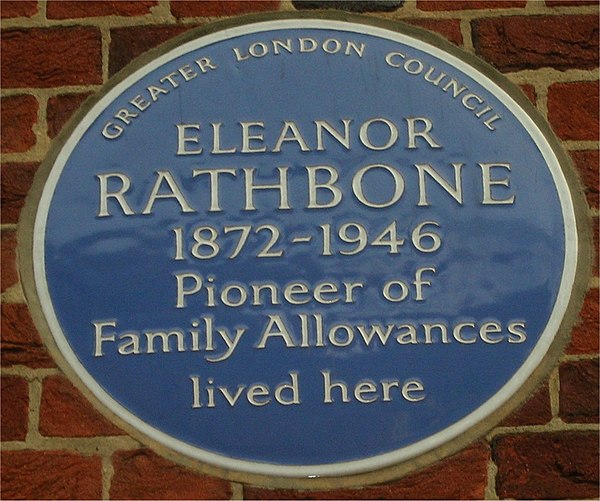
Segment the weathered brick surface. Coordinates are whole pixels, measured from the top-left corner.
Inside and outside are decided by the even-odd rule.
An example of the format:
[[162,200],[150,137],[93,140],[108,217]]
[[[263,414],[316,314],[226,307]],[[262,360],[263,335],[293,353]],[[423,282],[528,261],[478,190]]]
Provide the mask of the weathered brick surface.
[[3,18],[30,17],[36,14],[38,10],[38,2],[34,0],[3,0],[0,4],[0,17]]
[[600,165],[600,156],[598,150],[586,150],[582,151],[574,151],[570,152],[571,157],[580,175],[590,207],[599,208],[599,189],[600,183],[598,166]]
[[54,96],[49,99],[47,105],[47,113],[48,135],[51,139],[55,137],[73,114],[90,95],[89,93],[85,93],[81,94],[69,94]]
[[404,0],[331,0],[327,1],[311,0],[293,0],[292,3],[296,9],[333,9],[358,13],[375,12],[391,12],[396,10],[404,4]]
[[50,19],[69,19],[104,16],[139,16],[149,14],[152,7],[157,5],[158,1],[152,1],[138,0],[134,1],[102,0],[49,0],[47,3],[47,17]]
[[564,15],[562,16],[514,16],[477,19],[473,21],[473,44],[477,54],[504,72],[549,67],[564,70],[573,68],[592,69],[598,67],[598,17],[594,15]]
[[422,10],[431,11],[455,10],[476,9],[488,9],[511,8],[522,8],[526,6],[526,0],[417,0],[417,7]]
[[599,86],[598,81],[570,82],[552,84],[548,90],[548,119],[556,133],[563,140],[598,140],[599,132]]
[[0,351],[2,366],[23,365],[36,368],[47,367],[55,367],[55,363],[49,354],[34,326],[26,305],[20,304],[3,304],[1,319],[1,347]]
[[279,10],[280,0],[247,0],[243,1],[235,0],[225,0],[202,2],[192,2],[185,0],[171,0],[170,4],[171,12],[177,18],[208,16],[227,16],[236,15],[254,12]]
[[2,499],[100,499],[102,495],[101,459],[97,456],[83,456],[76,452],[58,451],[18,451],[2,452],[1,476],[2,486]]
[[36,138],[33,128],[37,121],[38,103],[35,97],[26,95],[4,97],[1,99],[0,112],[2,126],[0,129],[0,148],[2,153],[13,153],[26,152],[36,144]]
[[5,224],[13,224],[17,223],[27,194],[30,188],[35,173],[38,167],[38,163],[3,163],[0,167],[0,183],[1,187],[0,196],[0,204],[2,215],[2,222]]
[[600,249],[600,221],[598,215],[592,218],[593,249],[592,256],[592,276],[598,277],[599,273],[600,257],[599,253]]
[[500,423],[500,426],[514,426],[537,425],[542,425],[548,423],[552,418],[552,413],[550,401],[550,394],[548,384],[544,384],[541,388],[534,393],[524,404]]
[[462,33],[460,27],[460,21],[456,19],[443,20],[435,19],[409,19],[402,21],[413,25],[421,27],[431,31],[437,32],[451,42],[457,45],[461,45],[463,41]]
[[100,414],[64,376],[47,376],[43,381],[39,426],[40,433],[45,436],[79,437],[113,435],[119,435],[124,433]]
[[48,28],[12,29],[3,31],[1,43],[1,62],[2,66],[1,83],[4,88],[38,87],[43,88],[66,85],[98,84],[102,82],[102,74],[101,37],[99,29],[92,27],[56,27]]
[[[599,334],[600,329],[599,320],[600,311],[599,306],[599,288],[591,288],[588,292],[584,301],[583,307],[580,313],[580,321],[573,329],[571,335],[571,341],[565,352],[570,354],[591,354],[598,353],[599,349]],[[596,235],[598,229],[596,226]]]
[[483,499],[487,482],[487,464],[490,457],[489,447],[482,443],[477,443],[459,453],[434,465],[393,483],[361,489],[345,489],[322,491],[273,490],[250,487],[244,489],[245,499]]
[[16,264],[16,246],[17,242],[16,231],[1,231],[1,261],[2,265],[0,269],[0,287],[2,293],[19,282]]
[[595,423],[599,421],[599,369],[598,360],[584,360],[562,363],[559,370],[560,382],[560,416],[565,422],[584,423]]
[[520,87],[523,92],[529,99],[533,104],[536,104],[537,100],[537,96],[535,88],[533,85],[523,84],[524,85],[520,85]]
[[121,28],[111,30],[111,37],[109,63],[109,70],[110,76],[114,74],[135,58],[150,49],[155,47],[168,40],[192,28],[194,26],[141,26]]
[[505,436],[496,440],[493,447],[495,460],[498,470],[496,477],[496,490],[499,498],[534,499],[567,499],[596,498],[599,494],[598,433],[590,432],[564,432],[560,433],[537,433]]
[[112,479],[110,494],[111,499],[230,499],[232,494],[229,482],[219,479],[198,474],[164,459],[149,450],[120,451],[113,455],[114,475]]
[[0,433],[2,441],[22,441],[26,438],[28,427],[29,389],[28,383],[24,378],[17,376],[3,376],[1,379],[2,408]]

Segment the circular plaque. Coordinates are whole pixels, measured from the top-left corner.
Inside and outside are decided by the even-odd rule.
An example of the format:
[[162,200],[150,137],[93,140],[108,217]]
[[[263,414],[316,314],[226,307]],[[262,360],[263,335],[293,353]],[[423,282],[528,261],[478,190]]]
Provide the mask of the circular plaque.
[[35,320],[63,367],[102,409],[147,442],[215,467],[239,473],[302,478],[355,475],[403,463],[418,464],[457,449],[490,428],[531,391],[556,358],[566,336],[558,335],[572,324],[581,294],[581,225],[576,208],[581,202],[564,156],[548,128],[517,88],[484,63],[419,30],[378,20],[329,14],[254,16],[198,29],[144,56],[115,77],[73,120],[40,171],[21,231],[24,282],[29,301],[40,308]]

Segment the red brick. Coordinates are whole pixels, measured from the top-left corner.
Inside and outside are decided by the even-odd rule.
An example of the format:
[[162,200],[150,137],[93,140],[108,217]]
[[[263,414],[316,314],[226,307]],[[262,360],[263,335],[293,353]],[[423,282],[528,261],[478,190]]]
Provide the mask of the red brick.
[[599,352],[599,334],[600,329],[599,320],[600,311],[599,304],[599,288],[591,288],[586,295],[582,309],[580,313],[580,321],[573,329],[571,335],[571,341],[566,350],[567,354],[594,354]]
[[600,156],[598,150],[584,150],[582,151],[571,151],[570,155],[581,177],[588,202],[591,208],[599,208],[599,187],[600,183],[599,174]]
[[49,0],[47,3],[47,19],[69,19],[104,16],[142,16],[150,13],[151,8],[159,4],[157,1],[147,1],[139,0],[133,1],[111,0]]
[[92,94],[88,93],[82,94],[69,94],[54,96],[48,100],[47,109],[48,136],[51,138],[55,137],[73,114],[78,110],[81,104]]
[[26,305],[4,303],[2,307],[1,336],[1,347],[0,351],[2,366],[23,365],[36,368],[43,367],[51,368],[56,366],[43,343],[33,323]]
[[597,80],[588,82],[556,83],[551,85],[548,90],[548,119],[557,135],[563,140],[597,140],[599,135],[599,84]]
[[101,36],[99,29],[92,27],[55,27],[48,28],[11,29],[3,31],[1,45],[2,52],[1,57],[2,70],[1,85],[6,88],[40,87],[45,88],[64,85],[102,84],[102,69]]
[[550,67],[561,70],[574,69],[592,69],[598,67],[598,17],[594,15],[558,15],[556,16],[516,16],[478,19],[473,21],[473,44],[477,54],[503,71],[514,71]]
[[2,441],[22,441],[26,438],[28,427],[29,389],[28,383],[24,378],[17,376],[2,376],[1,381],[2,409],[0,433]]
[[0,18],[30,17],[36,14],[38,10],[37,1],[19,0],[3,0],[0,4]]
[[244,487],[244,494],[246,499],[483,499],[487,482],[487,467],[490,456],[489,448],[484,443],[477,443],[457,454],[421,471],[389,484],[359,489],[345,489],[322,491],[271,490],[252,487]]
[[232,494],[229,482],[219,479],[198,474],[165,459],[148,450],[141,450],[116,452],[113,456],[114,475],[112,479],[110,494],[110,499],[230,499]]
[[404,20],[404,22],[424,28],[428,30],[436,32],[444,37],[451,42],[457,45],[461,45],[463,41],[462,33],[460,27],[460,21],[456,19],[410,19],[408,20]]
[[27,450],[2,452],[1,477],[3,499],[102,499],[102,489],[101,458],[96,456],[84,456],[76,452],[58,451],[35,451]]
[[493,446],[495,460],[498,470],[496,477],[496,492],[500,498],[532,499],[595,498],[599,496],[598,455],[598,434],[593,432],[563,432],[561,433],[545,433],[514,435],[502,437],[496,440]]
[[432,11],[453,10],[482,9],[516,8],[522,8],[526,6],[526,0],[417,0],[417,7],[422,10]]
[[533,85],[525,84],[521,84],[520,87],[524,94],[528,97],[531,102],[535,105],[537,101],[537,96],[535,88]]
[[513,426],[542,425],[548,423],[552,418],[552,413],[550,401],[549,386],[546,384],[535,392],[522,406],[501,422],[500,426]]
[[86,437],[102,435],[119,435],[124,433],[100,414],[64,376],[50,376],[45,378],[43,382],[39,426],[40,433],[45,436],[78,437]]
[[404,4],[405,0],[292,0],[292,5],[299,10],[313,10],[332,9],[356,13],[387,12],[392,12],[397,10]]
[[177,18],[207,16],[228,16],[247,13],[263,11],[274,11],[279,9],[280,0],[248,0],[244,1],[234,0],[217,1],[191,2],[187,0],[171,0],[170,5],[172,14]]
[[190,25],[184,26],[140,26],[121,28],[111,30],[111,37],[109,61],[109,70],[110,76],[114,74],[135,58],[150,49],[155,47],[168,40],[194,27]]
[[592,217],[592,236],[593,240],[592,263],[592,276],[598,277],[599,273],[600,255],[599,257],[600,243],[600,225],[599,216]]
[[0,149],[2,153],[11,153],[26,152],[36,144],[36,137],[33,128],[37,121],[38,103],[35,97],[27,95],[5,97],[1,99],[1,119],[2,126],[0,130]]
[[0,168],[0,183],[1,187],[0,194],[0,204],[2,215],[2,222],[6,224],[13,224],[17,223],[27,194],[31,186],[34,175],[38,167],[38,163],[3,163]]
[[560,384],[559,407],[559,414],[563,421],[571,423],[597,423],[599,419],[599,367],[598,360],[584,360],[580,361],[562,363],[559,369]]
[[17,239],[15,231],[8,230],[1,232],[1,257],[0,261],[2,265],[0,269],[0,286],[1,292],[5,292],[9,288],[17,284],[19,280],[16,263],[16,251]]

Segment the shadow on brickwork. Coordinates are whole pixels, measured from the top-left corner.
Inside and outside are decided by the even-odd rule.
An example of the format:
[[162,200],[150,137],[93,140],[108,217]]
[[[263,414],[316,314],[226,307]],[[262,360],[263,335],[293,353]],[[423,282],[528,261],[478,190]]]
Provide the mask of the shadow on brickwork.
[[326,1],[310,0],[293,0],[294,7],[298,9],[334,9],[358,13],[371,12],[391,12],[403,6],[404,0],[375,0],[367,1],[357,0],[353,1],[331,0]]

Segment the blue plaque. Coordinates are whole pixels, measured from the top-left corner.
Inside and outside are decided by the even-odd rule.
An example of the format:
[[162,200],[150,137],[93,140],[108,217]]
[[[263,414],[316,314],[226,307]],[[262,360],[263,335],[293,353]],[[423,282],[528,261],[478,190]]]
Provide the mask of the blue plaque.
[[143,58],[118,75],[73,121],[41,169],[22,235],[27,298],[41,309],[35,320],[64,368],[101,408],[146,441],[207,465],[239,473],[301,478],[353,475],[446,454],[490,428],[533,389],[558,355],[566,337],[557,333],[574,322],[580,291],[582,225],[576,207],[582,202],[558,143],[519,90],[487,65],[422,31],[384,21],[335,15],[267,15],[232,21],[191,32]]

